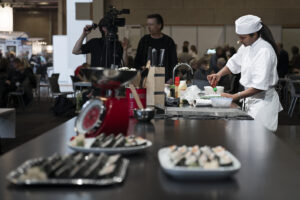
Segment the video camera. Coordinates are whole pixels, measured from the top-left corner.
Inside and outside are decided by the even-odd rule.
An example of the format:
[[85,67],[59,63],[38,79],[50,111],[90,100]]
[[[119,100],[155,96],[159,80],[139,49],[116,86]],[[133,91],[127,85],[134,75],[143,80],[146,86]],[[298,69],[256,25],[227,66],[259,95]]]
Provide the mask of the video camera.
[[110,9],[106,14],[100,21],[99,24],[92,24],[92,27],[88,30],[94,29],[98,27],[100,28],[100,32],[101,31],[101,27],[106,27],[110,36],[111,34],[115,35],[118,31],[118,27],[122,27],[125,26],[125,18],[118,18],[118,15],[125,14],[130,14],[130,10],[128,9],[117,10],[115,7],[111,6],[110,5]]

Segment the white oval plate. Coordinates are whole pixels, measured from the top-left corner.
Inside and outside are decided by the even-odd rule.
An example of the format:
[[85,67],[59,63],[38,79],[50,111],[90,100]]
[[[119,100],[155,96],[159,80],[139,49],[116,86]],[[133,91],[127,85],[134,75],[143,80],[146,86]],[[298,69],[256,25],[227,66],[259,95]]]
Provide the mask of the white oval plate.
[[241,168],[241,164],[236,157],[234,157],[231,153],[227,151],[228,155],[233,161],[233,165],[231,166],[224,167],[220,167],[217,169],[205,169],[198,167],[188,167],[174,166],[170,159],[169,152],[170,154],[170,148],[168,147],[164,147],[166,148],[161,148],[158,153],[158,158],[161,166],[164,172],[173,177],[177,179],[187,180],[200,179],[219,179],[226,178],[233,175],[234,174]]
[[95,141],[95,138],[85,138],[85,143],[84,147],[76,146],[74,146],[71,142],[71,140],[68,144],[68,147],[75,151],[87,153],[99,153],[116,154],[118,153],[123,154],[131,154],[140,153],[144,151],[148,148],[152,146],[152,142],[148,140],[147,141],[146,145],[135,146],[131,147],[123,147],[111,148],[113,147],[105,148],[91,148],[92,143]]

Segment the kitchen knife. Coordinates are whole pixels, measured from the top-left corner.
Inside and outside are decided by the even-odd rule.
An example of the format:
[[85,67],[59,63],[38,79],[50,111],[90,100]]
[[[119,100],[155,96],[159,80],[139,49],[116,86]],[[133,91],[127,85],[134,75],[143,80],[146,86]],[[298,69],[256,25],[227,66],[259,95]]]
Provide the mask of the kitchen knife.
[[157,54],[157,50],[153,48],[152,50],[152,54],[151,61],[152,59],[151,64],[151,66],[157,66],[158,63],[157,62],[158,59],[156,58],[158,57]]
[[164,64],[164,59],[165,49],[160,49],[159,60],[159,65],[158,66],[162,67]]

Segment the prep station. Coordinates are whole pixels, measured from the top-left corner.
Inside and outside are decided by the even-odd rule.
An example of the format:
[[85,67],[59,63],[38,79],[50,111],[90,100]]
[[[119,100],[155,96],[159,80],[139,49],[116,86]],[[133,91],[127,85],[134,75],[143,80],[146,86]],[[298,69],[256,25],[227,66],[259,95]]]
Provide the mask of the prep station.
[[[0,165],[0,197],[7,199],[119,199],[223,199],[299,199],[300,160],[298,155],[277,138],[275,134],[258,125],[255,120],[244,120],[245,113],[237,106],[232,104],[230,108],[193,107],[165,108],[166,114],[155,115],[151,121],[145,122],[126,116],[123,99],[115,97],[114,90],[131,79],[135,75],[134,71],[109,71],[93,68],[86,73],[93,85],[112,90],[110,98],[97,97],[89,102],[83,107],[79,116],[72,119],[37,138],[7,153],[0,157],[0,162],[6,165]],[[222,115],[222,118],[202,118],[198,115],[202,112],[209,117]],[[228,113],[236,113],[233,117],[229,117]],[[105,135],[100,133],[111,133],[112,129],[114,134]],[[278,132],[285,130],[280,126]],[[123,135],[118,133],[127,133]]]

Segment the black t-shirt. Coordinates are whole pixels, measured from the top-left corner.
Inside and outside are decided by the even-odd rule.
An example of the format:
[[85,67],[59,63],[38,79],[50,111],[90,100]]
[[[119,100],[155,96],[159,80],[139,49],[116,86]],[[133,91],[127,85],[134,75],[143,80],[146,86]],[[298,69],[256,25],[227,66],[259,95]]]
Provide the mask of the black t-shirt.
[[154,48],[159,51],[161,49],[165,49],[165,54],[163,66],[165,66],[165,80],[168,81],[171,77],[172,79],[172,73],[174,66],[178,63],[176,49],[175,44],[172,38],[164,34],[162,38],[156,39],[152,38],[149,34],[141,38],[139,42],[136,56],[134,62],[134,66],[137,70],[141,68],[141,66],[145,66],[147,62],[148,51],[148,47],[150,47]]
[[[115,63],[114,62],[113,53],[113,42],[109,40],[109,45],[110,47],[108,53],[109,57],[108,55],[107,64],[106,61],[106,42],[105,38],[94,38],[90,40],[85,44],[83,44],[81,48],[82,54],[86,54],[91,53],[91,66],[94,67],[103,67],[110,68],[111,64]],[[116,43],[116,51],[115,64],[119,66],[120,66],[122,58],[123,53],[123,49],[120,42],[118,40]]]

